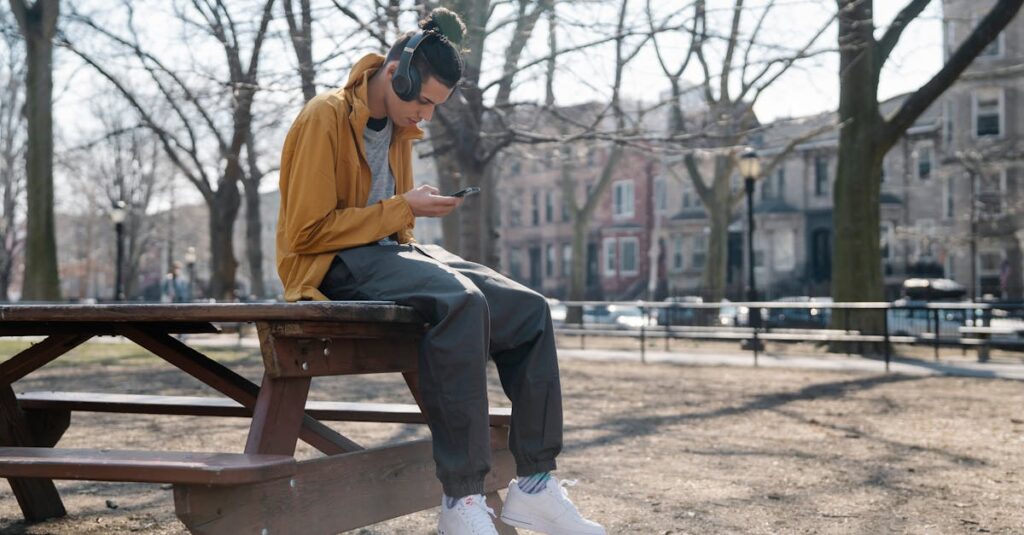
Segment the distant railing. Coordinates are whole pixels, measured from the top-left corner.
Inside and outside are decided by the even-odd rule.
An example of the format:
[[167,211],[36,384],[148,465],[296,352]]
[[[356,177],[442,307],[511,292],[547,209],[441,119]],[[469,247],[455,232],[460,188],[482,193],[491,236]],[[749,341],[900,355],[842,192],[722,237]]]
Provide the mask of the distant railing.
[[[586,336],[634,337],[639,339],[641,361],[646,362],[647,341],[653,338],[662,338],[668,351],[672,339],[719,341],[737,341],[752,354],[756,366],[765,341],[788,343],[808,342],[861,344],[881,351],[889,371],[893,344],[926,345],[934,348],[934,358],[938,360],[940,347],[976,348],[979,362],[988,361],[990,348],[1024,352],[1024,305],[963,302],[934,302],[909,304],[882,302],[837,303],[826,300],[795,301],[743,302],[589,301],[551,301],[552,315],[558,334],[580,337],[581,348],[585,348]],[[566,322],[570,307],[581,313],[582,322]],[[868,333],[850,327],[863,324],[872,325]]]

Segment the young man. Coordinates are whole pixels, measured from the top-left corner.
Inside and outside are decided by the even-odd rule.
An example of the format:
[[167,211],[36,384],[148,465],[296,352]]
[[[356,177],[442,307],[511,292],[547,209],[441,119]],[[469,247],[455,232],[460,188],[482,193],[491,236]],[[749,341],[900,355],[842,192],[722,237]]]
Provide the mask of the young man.
[[277,261],[287,300],[363,299],[392,301],[415,308],[431,326],[421,343],[419,365],[420,388],[433,438],[434,457],[444,493],[438,528],[439,535],[497,534],[481,492],[490,461],[486,367],[488,355],[496,362],[503,388],[513,404],[510,444],[519,477],[511,482],[501,521],[548,534],[605,535],[603,527],[581,517],[558,480],[550,475],[562,446],[562,409],[557,359],[549,310],[544,297],[481,265],[465,261],[439,247],[416,245],[411,234],[415,216],[445,216],[461,205],[462,199],[440,195],[436,187],[412,185],[412,141],[423,137],[417,123],[431,119],[436,107],[446,102],[463,73],[459,48],[465,28],[457,14],[438,8],[421,25],[422,30],[404,35],[385,58],[371,53],[356,64],[345,88],[311,99],[292,126],[283,148],[280,178],[281,201],[277,237]]

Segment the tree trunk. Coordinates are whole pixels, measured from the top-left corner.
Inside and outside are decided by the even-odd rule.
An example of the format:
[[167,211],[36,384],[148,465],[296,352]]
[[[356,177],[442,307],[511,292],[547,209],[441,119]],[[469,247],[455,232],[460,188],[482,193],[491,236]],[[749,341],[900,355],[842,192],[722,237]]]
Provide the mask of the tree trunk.
[[57,264],[53,202],[52,56],[53,52],[52,40],[59,11],[59,1],[38,1],[28,10],[20,0],[12,1],[12,7],[17,14],[26,45],[27,58],[26,111],[28,128],[27,183],[27,238],[22,300],[56,301],[61,299]]
[[240,205],[240,196],[236,181],[224,180],[214,195],[213,202],[208,203],[209,212],[210,250],[211,255],[210,278],[206,295],[221,301],[234,301],[235,279],[237,264],[233,248],[233,229]]
[[260,198],[258,190],[258,183],[254,184],[251,180],[243,181],[245,198],[246,232],[246,248],[250,274],[250,285],[249,294],[257,298],[263,298],[267,297],[263,267],[262,240],[262,228],[260,204]]
[[[833,189],[833,231],[835,236],[833,248],[832,297],[837,302],[880,301],[884,299],[879,236],[880,214],[880,180],[882,159],[887,148],[879,145],[878,134],[883,125],[877,98],[878,75],[877,54],[873,33],[872,2],[854,2],[846,7],[847,0],[841,0],[840,33],[840,121],[845,125],[840,132],[837,174]],[[883,318],[878,314],[851,314],[848,321],[843,310],[832,314],[832,328],[849,328],[865,334],[881,333]]]

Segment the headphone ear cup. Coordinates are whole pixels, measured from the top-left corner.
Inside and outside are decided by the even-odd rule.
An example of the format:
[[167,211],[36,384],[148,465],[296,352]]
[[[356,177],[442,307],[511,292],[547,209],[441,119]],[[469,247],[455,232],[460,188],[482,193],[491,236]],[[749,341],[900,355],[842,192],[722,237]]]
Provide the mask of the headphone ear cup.
[[410,100],[407,96],[409,92],[411,83],[409,77],[396,71],[392,78],[392,88],[401,100]]

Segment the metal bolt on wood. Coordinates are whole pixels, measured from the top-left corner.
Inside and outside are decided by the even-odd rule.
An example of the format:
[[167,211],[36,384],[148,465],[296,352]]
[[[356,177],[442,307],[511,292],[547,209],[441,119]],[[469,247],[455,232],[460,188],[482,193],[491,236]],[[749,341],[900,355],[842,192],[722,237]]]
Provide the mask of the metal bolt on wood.
[[295,479],[290,479],[289,481],[289,485],[291,488],[295,488],[296,487],[296,483]]
[[309,365],[308,362],[302,362],[301,367],[303,370],[307,370],[309,369]]
[[269,535],[269,530],[266,528],[262,528],[260,533],[262,534],[260,535]]

